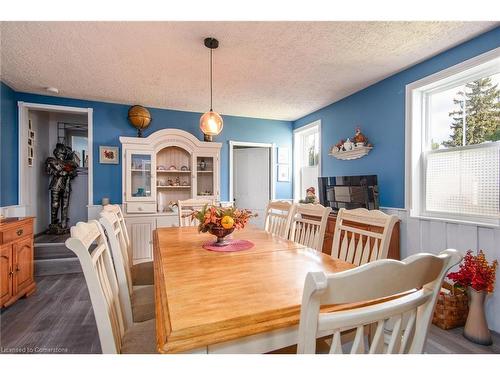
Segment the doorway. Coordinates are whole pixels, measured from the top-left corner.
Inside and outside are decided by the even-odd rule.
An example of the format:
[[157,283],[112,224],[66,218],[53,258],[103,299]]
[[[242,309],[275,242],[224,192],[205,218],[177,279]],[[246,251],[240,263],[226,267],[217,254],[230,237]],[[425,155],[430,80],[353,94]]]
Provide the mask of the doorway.
[[230,141],[230,200],[236,207],[248,209],[258,214],[256,218],[252,219],[252,224],[260,227],[264,227],[264,214],[266,206],[270,200],[274,199],[274,158],[275,148],[274,144],[256,143],[240,142]]
[[[51,185],[58,186],[59,182],[53,174],[48,174],[46,163],[47,157],[55,158],[54,151],[57,144],[62,144],[67,160],[74,162],[71,172],[76,174],[71,180],[71,190],[67,215],[67,228],[71,227],[80,221],[88,221],[88,206],[91,199],[91,159],[92,141],[91,137],[92,109],[42,105],[30,103],[19,103],[20,122],[19,135],[20,204],[26,216],[35,216],[34,232],[35,236],[34,250],[35,264],[35,274],[39,276],[65,273],[82,272],[78,261],[73,253],[65,247],[64,242],[70,235],[66,233],[47,233],[51,222]],[[61,218],[61,207],[64,203],[62,193],[59,191],[59,207],[57,215],[59,221]],[[53,158],[52,173],[61,166]]]

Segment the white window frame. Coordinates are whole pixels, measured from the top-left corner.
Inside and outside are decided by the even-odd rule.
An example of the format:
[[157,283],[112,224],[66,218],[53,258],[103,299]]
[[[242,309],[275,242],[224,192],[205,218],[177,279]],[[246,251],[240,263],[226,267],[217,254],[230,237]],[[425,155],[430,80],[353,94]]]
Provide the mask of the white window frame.
[[[406,114],[405,125],[405,157],[406,161],[405,176],[405,208],[409,211],[410,217],[440,220],[446,221],[497,227],[500,226],[500,218],[489,218],[480,216],[464,215],[455,215],[447,213],[431,213],[425,211],[425,154],[427,150],[429,129],[429,119],[425,118],[428,113],[425,108],[429,103],[429,95],[441,91],[472,81],[478,78],[498,73],[500,66],[500,47],[443,70],[419,80],[406,85],[406,93],[405,110]],[[492,147],[491,143],[465,147]]]
[[298,147],[297,143],[298,137],[301,137],[305,133],[310,131],[314,128],[318,128],[318,135],[319,141],[318,145],[319,149],[318,166],[318,175],[320,178],[321,174],[322,155],[321,150],[322,150],[321,143],[322,145],[321,131],[321,121],[320,119],[305,125],[301,127],[294,129],[293,134],[293,195],[294,201],[298,202],[301,198],[300,183],[300,168],[298,164],[301,157],[300,153],[302,150]]

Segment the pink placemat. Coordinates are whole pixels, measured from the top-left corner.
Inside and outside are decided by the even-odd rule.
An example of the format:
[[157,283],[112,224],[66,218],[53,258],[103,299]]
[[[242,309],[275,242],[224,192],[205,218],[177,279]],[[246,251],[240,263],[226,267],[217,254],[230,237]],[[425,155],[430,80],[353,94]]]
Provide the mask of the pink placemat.
[[228,240],[229,244],[225,246],[217,246],[213,245],[214,240],[206,242],[201,246],[206,250],[220,252],[233,252],[247,250],[253,247],[254,243],[250,241],[246,240]]

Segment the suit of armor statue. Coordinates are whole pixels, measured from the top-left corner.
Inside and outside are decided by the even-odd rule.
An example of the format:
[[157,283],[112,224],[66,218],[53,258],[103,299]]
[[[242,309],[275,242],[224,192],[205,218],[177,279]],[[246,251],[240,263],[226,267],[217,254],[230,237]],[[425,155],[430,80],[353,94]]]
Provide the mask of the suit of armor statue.
[[[51,199],[51,223],[48,232],[54,234],[60,234],[69,232],[67,225],[69,219],[68,212],[71,189],[71,180],[77,176],[77,164],[74,160],[74,154],[72,149],[58,142],[53,152],[54,157],[47,158],[45,164],[47,173],[52,176],[49,187]],[[59,210],[60,212],[60,221],[59,218]]]

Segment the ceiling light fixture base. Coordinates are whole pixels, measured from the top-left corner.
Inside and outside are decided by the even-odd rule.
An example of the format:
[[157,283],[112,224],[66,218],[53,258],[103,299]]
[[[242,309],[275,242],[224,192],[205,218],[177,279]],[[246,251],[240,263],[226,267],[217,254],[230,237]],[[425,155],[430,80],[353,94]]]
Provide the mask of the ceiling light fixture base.
[[219,44],[218,40],[214,38],[210,37],[204,39],[204,44],[207,48],[211,49],[215,49],[218,48]]

